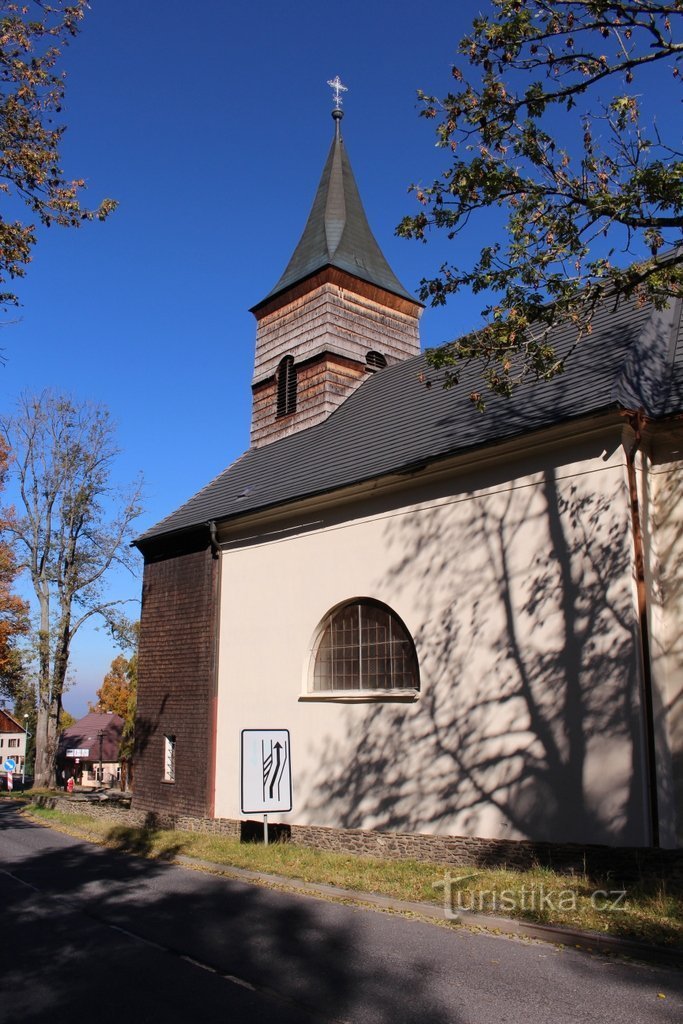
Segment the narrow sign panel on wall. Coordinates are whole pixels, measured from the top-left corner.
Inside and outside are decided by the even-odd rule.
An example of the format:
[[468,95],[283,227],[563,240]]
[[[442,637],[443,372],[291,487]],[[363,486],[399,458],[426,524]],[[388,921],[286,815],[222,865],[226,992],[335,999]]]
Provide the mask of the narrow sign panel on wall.
[[266,730],[246,729],[241,731],[241,809],[243,814],[292,811],[292,794],[290,736],[288,730]]

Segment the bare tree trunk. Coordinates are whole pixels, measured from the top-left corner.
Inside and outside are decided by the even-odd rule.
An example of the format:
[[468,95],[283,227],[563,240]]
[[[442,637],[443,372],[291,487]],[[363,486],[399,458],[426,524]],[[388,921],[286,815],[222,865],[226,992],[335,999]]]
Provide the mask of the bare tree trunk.
[[53,788],[55,781],[55,772],[54,759],[58,721],[51,725],[53,718],[50,677],[49,594],[40,580],[36,586],[40,607],[40,625],[38,637],[38,707],[35,749],[34,786],[41,788]]
[[0,432],[14,453],[14,464],[24,512],[9,525],[18,551],[24,556],[17,565],[30,573],[39,611],[36,650],[38,665],[35,783],[46,788],[54,785],[62,701],[72,641],[79,628],[93,616],[100,616],[115,630],[124,600],[106,600],[106,576],[113,564],[133,567],[134,557],[129,548],[131,524],[140,511],[141,480],[117,498],[109,474],[118,451],[109,414],[103,407],[86,403],[76,404],[70,398],[47,391],[38,396],[23,395],[16,416],[0,420]]

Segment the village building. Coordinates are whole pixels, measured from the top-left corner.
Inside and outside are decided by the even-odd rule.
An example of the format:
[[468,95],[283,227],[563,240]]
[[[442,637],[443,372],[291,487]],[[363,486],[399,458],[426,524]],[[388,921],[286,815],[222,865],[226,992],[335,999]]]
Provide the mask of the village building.
[[124,723],[123,717],[111,712],[91,712],[62,731],[59,740],[57,756],[57,773],[60,784],[64,785],[73,777],[74,784],[87,789],[92,789],[104,786],[111,787],[119,784],[121,780],[121,759],[120,752]]
[[[389,850],[394,836],[410,836],[428,847],[437,836],[476,840],[679,847],[683,838],[682,566],[683,327],[680,301],[660,312],[634,301],[605,301],[595,315],[592,333],[573,350],[563,374],[543,384],[525,384],[509,399],[491,397],[483,415],[470,402],[478,367],[464,367],[459,385],[448,391],[420,352],[418,326],[422,307],[395,277],[369,228],[341,133],[341,112],[336,110],[332,145],[305,229],[279,282],[253,310],[257,322],[251,446],[232,466],[136,542],[145,559],[140,647],[134,807],[157,815],[233,826],[251,815],[241,796],[241,744],[245,730],[286,730],[293,792],[291,806],[271,818],[298,835],[332,845],[360,832]],[[552,336],[560,355],[573,349],[576,331],[565,325]]]
[[[6,788],[8,773],[13,779],[25,777],[27,746],[27,730],[13,714],[6,710],[0,708],[0,778],[4,778]],[[10,768],[5,767],[6,763],[14,766]]]

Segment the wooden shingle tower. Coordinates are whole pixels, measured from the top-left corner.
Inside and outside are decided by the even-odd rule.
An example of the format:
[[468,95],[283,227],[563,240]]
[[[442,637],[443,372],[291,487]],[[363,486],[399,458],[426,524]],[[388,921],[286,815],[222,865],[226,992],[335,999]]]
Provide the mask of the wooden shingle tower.
[[252,382],[253,402],[251,441],[255,448],[326,419],[370,373],[420,353],[418,323],[423,306],[405,290],[389,266],[369,226],[341,134],[342,111],[338,104],[332,113],[335,124],[334,137],[305,229],[282,276],[266,298],[252,308],[257,324],[254,373]]

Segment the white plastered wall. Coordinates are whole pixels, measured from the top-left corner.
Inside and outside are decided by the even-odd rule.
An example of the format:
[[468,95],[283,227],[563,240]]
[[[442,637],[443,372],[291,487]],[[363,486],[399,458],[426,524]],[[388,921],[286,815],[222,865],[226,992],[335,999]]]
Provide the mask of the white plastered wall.
[[[573,444],[571,459],[559,449],[521,461],[492,465],[476,475],[464,473],[406,488],[400,497],[375,497],[280,524],[286,531],[281,535],[245,528],[228,538],[223,552],[215,816],[239,819],[239,737],[243,728],[290,729],[295,807],[278,820],[338,827],[637,845],[648,842],[632,551],[623,451],[616,432]],[[328,703],[299,700],[307,692],[312,642],[323,615],[337,603],[359,597],[377,598],[397,611],[415,639],[421,671],[421,694],[415,702]]]
[[640,484],[648,591],[648,618],[652,642],[651,647],[654,717],[661,844],[666,847],[683,846],[683,632],[681,626],[683,620],[683,432],[678,428],[666,428],[652,439],[648,454],[640,456]]

